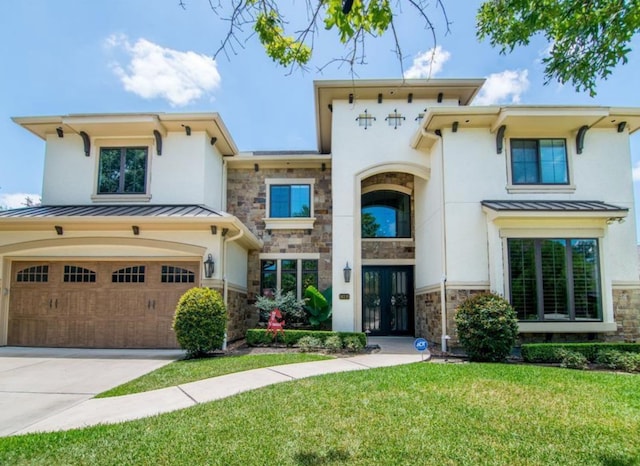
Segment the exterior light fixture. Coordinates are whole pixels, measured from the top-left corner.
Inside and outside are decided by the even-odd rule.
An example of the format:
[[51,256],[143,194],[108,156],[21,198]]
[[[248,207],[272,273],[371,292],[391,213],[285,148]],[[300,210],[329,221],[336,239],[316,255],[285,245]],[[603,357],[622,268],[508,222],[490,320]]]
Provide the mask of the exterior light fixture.
[[207,279],[212,278],[212,277],[214,273],[214,262],[213,258],[211,254],[208,254],[208,255],[207,259],[203,262],[205,276]]
[[347,262],[345,267],[343,270],[345,283],[350,283],[351,279],[351,274],[352,270],[349,266],[348,262]]

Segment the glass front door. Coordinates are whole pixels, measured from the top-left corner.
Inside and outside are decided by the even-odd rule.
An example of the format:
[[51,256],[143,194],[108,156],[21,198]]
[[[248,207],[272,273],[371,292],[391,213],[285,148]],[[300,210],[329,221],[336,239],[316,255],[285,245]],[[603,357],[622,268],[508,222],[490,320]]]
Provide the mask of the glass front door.
[[414,335],[414,307],[413,268],[409,266],[363,266],[362,315],[363,331],[369,331],[371,335]]

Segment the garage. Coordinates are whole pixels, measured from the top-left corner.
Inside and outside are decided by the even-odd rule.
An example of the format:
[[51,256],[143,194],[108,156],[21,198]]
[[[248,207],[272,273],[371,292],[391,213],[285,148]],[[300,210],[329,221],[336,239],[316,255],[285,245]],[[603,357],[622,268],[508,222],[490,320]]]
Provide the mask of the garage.
[[129,260],[125,262],[113,261],[15,261],[12,265],[8,326],[8,345],[19,346],[109,348],[174,348],[178,347],[171,325],[177,302],[184,292],[200,283],[200,261],[161,261]]

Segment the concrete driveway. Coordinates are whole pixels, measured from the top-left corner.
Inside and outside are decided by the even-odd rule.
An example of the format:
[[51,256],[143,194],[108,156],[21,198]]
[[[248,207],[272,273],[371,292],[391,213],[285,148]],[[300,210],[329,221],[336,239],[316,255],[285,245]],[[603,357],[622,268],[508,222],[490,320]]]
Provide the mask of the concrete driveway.
[[184,352],[177,350],[121,350],[0,347],[0,436],[7,436],[26,428],[35,423],[62,412],[106,390],[154,370],[182,357]]

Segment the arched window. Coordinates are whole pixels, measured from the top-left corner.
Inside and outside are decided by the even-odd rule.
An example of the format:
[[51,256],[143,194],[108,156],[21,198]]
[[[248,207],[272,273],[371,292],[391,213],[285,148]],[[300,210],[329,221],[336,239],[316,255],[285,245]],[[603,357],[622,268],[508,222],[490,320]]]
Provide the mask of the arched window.
[[390,190],[379,190],[369,192],[362,195],[361,208],[361,226],[362,238],[411,238],[411,226],[410,195],[401,192]]

